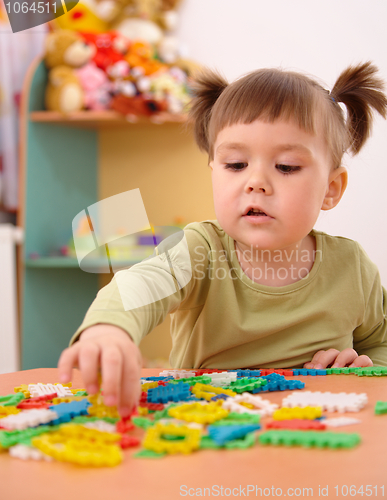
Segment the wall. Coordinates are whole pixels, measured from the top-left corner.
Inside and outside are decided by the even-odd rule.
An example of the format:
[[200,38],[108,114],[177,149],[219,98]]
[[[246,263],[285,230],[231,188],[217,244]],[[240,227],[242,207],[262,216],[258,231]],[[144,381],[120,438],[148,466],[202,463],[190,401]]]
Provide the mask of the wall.
[[[321,0],[183,0],[180,13],[179,39],[189,51],[189,57],[221,71],[230,81],[258,67],[281,67],[286,69],[299,70],[318,77],[327,90],[331,88],[340,72],[348,65],[371,60],[379,67],[382,77],[387,80],[387,63],[386,52],[387,32],[385,26],[387,15],[387,3],[379,0]],[[344,157],[349,173],[349,185],[342,201],[334,210],[322,213],[315,227],[334,235],[343,235],[359,241],[380,269],[383,285],[387,286],[387,261],[385,257],[387,245],[387,225],[384,220],[387,213],[385,143],[387,136],[387,123],[377,116],[372,136],[362,152],[355,158]]]
[[[167,124],[163,125],[138,125],[117,129],[109,129],[100,132],[100,146],[99,198],[103,199],[139,187],[149,220],[155,226],[173,224],[175,216],[182,217],[186,223],[199,220],[214,219],[215,215],[213,207],[210,169],[207,165],[207,157],[198,150],[192,136],[181,124]],[[171,340],[169,330],[170,321],[168,317],[164,323],[151,332],[141,344],[141,351],[147,359],[168,359],[171,346]],[[108,283],[112,277],[108,275],[101,275],[101,286]]]

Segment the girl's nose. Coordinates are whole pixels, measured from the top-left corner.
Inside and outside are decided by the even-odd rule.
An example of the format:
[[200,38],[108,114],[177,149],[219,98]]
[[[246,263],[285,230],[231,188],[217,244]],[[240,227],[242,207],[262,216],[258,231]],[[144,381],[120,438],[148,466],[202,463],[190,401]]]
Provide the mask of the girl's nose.
[[265,173],[261,169],[257,169],[250,172],[250,175],[246,183],[245,190],[249,193],[254,191],[263,193],[267,195],[272,194],[272,187],[270,181]]

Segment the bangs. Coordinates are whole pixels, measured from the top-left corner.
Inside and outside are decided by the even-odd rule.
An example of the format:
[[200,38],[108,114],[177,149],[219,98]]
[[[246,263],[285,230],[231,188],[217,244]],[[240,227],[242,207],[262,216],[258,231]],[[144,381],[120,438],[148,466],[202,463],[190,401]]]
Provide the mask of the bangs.
[[223,128],[238,123],[248,124],[258,119],[262,119],[269,122],[273,122],[278,119],[292,120],[302,129],[311,134],[316,134],[316,125],[315,120],[317,108],[324,108],[321,90],[328,96],[327,92],[315,82],[307,77],[298,73],[286,72],[276,69],[266,69],[253,72],[229,85],[221,94],[212,109],[208,132],[210,149],[209,154],[212,159],[214,143],[218,134]]

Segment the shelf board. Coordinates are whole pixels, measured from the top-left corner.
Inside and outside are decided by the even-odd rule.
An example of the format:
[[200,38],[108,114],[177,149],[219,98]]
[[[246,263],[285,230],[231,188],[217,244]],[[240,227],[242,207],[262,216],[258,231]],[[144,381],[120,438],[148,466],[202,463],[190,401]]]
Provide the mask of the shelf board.
[[[25,266],[29,268],[79,268],[78,259],[70,257],[52,256],[54,257],[49,257],[29,258],[25,260]],[[114,266],[114,269],[122,268],[126,268],[138,263],[142,260],[132,260],[130,261],[112,261],[112,265]],[[106,261],[103,259],[100,260],[96,259],[89,262],[95,268],[99,267],[104,268],[106,265]]]
[[144,116],[135,117],[131,115],[127,117],[113,110],[93,111],[84,110],[67,114],[51,111],[34,111],[30,113],[30,119],[32,122],[47,123],[62,125],[69,125],[74,127],[87,128],[96,128],[116,126],[129,126],[139,124],[157,125],[167,123],[185,123],[187,120],[187,114],[181,114],[159,113],[150,117]]

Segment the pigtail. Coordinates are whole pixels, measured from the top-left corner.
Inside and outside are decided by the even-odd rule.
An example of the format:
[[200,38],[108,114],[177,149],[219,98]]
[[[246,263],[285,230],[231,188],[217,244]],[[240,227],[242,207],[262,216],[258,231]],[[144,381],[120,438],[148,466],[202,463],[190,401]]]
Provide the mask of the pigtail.
[[383,80],[376,76],[378,69],[369,62],[353,67],[349,67],[341,73],[334,86],[331,92],[331,97],[337,102],[341,102],[346,106],[347,112],[347,127],[349,135],[350,144],[349,148],[353,154],[357,154],[365,143],[371,132],[373,116],[373,110],[377,111],[380,115],[386,118],[387,104],[387,98],[383,92],[384,88],[384,84]]
[[207,69],[203,69],[193,77],[190,85],[190,89],[192,94],[191,105],[189,112],[188,122],[193,124],[195,139],[200,149],[209,153],[208,128],[212,109],[219,96],[228,85],[227,81],[218,73]]

